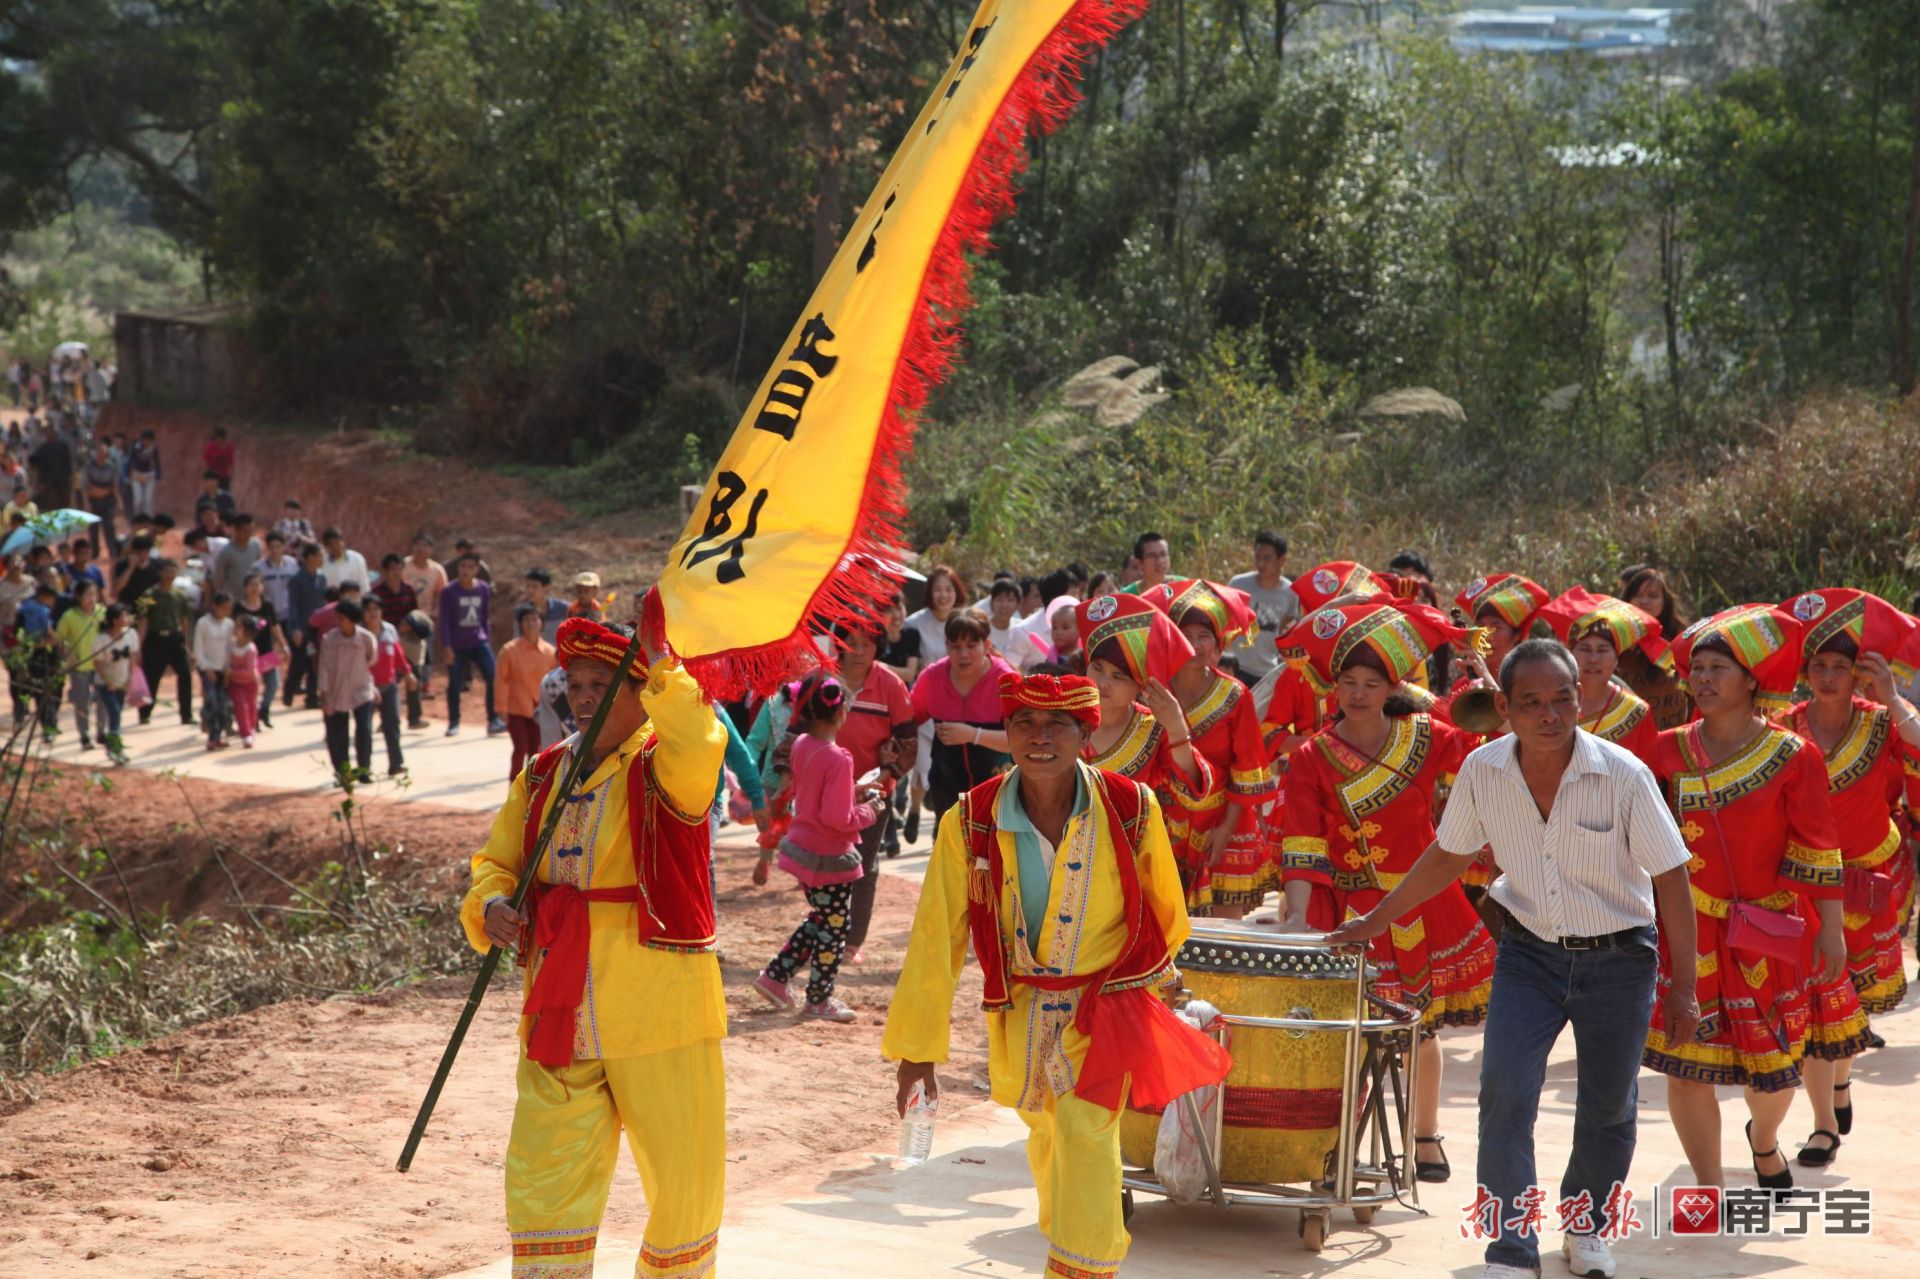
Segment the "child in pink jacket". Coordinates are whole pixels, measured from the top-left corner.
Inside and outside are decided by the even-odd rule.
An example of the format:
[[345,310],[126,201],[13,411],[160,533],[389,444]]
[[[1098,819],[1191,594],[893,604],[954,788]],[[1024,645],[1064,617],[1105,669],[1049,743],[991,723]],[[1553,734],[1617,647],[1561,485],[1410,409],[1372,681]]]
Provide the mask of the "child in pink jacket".
[[857,794],[851,754],[835,742],[853,702],[844,685],[831,675],[816,671],[803,682],[793,700],[796,737],[791,753],[792,823],[778,847],[779,866],[800,881],[812,910],[754,982],[755,989],[776,1006],[793,1008],[797,1002],[789,984],[798,969],[812,959],[812,974],[806,986],[804,1015],[822,1020],[848,1023],[858,1014],[833,994],[835,978],[848,936],[851,892],[863,873],[858,847],[859,835],[885,812],[878,788],[870,787]]

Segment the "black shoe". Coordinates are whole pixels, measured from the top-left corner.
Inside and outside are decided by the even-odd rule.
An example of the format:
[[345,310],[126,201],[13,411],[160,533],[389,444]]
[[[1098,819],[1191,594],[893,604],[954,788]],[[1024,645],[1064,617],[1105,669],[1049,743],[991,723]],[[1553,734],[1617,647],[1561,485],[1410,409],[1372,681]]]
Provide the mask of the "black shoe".
[[263,713],[258,719],[258,727],[265,729],[269,729],[273,727],[272,719]]
[[1746,1135],[1758,1184],[1763,1188],[1772,1189],[1791,1189],[1794,1183],[1790,1164],[1786,1164],[1779,1173],[1762,1173],[1759,1167],[1759,1160],[1780,1155],[1777,1145],[1769,1151],[1761,1152],[1753,1149],[1751,1138],[1752,1119],[1749,1119],[1745,1126]]
[[151,708],[145,708],[140,712],[137,722],[141,725],[146,725],[150,723],[151,719]]
[[[1444,1138],[1437,1136],[1415,1138],[1416,1148],[1415,1166],[1417,1178],[1420,1182],[1435,1183],[1444,1183],[1450,1179],[1450,1165],[1443,1147]],[[1417,1157],[1418,1146],[1423,1143],[1431,1145],[1440,1151],[1440,1159],[1436,1161],[1422,1160]]]
[[[1801,1165],[1811,1167],[1826,1167],[1833,1162],[1841,1143],[1839,1135],[1828,1129],[1815,1129],[1808,1141],[1797,1154],[1797,1160]],[[1815,1140],[1821,1138],[1828,1138],[1830,1144],[1816,1145]]]
[[363,784],[371,784],[373,780],[373,776],[370,770],[366,769],[360,769],[355,771],[354,775],[356,782]]
[[1885,1038],[1869,1027],[1866,1037],[1867,1046],[1872,1049],[1881,1049],[1887,1047]]
[[882,842],[881,851],[886,858],[895,858],[899,856],[902,850],[898,838],[890,838]]
[[1850,1134],[1853,1118],[1853,1107],[1850,1101],[1850,1082],[1834,1086],[1835,1094],[1848,1094],[1847,1105],[1835,1105],[1836,1124],[1838,1135],[1842,1136]]
[[909,845],[917,841],[921,811],[917,806],[910,810],[906,818],[902,832],[903,842]]

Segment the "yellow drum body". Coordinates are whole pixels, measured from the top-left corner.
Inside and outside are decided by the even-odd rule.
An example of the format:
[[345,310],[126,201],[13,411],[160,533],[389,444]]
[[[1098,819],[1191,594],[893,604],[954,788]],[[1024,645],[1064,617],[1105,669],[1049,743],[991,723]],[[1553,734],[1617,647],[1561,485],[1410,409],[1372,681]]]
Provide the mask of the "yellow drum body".
[[[1281,1184],[1319,1181],[1337,1142],[1346,1036],[1338,1032],[1285,1030],[1235,1026],[1227,1034],[1234,1065],[1225,1082],[1219,1157],[1223,1182]],[[1351,1021],[1358,956],[1265,940],[1248,930],[1196,927],[1178,957],[1186,988],[1194,999],[1211,1003],[1223,1013],[1245,1016]],[[1122,1157],[1129,1166],[1151,1168],[1161,1113],[1128,1108],[1121,1121]]]

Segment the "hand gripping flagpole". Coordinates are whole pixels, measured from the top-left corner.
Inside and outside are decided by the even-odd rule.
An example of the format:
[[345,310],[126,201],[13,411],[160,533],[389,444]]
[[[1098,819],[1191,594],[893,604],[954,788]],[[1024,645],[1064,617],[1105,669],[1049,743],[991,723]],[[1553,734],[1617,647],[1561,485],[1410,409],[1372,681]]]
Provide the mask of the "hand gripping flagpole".
[[[408,1171],[461,1045],[500,961],[504,949],[495,943],[486,954],[412,1126],[396,1166],[402,1174]],[[634,661],[642,654],[644,625],[636,625],[635,634],[617,668],[608,695],[602,699],[572,755],[555,796],[563,799],[572,793],[610,709]],[[522,867],[516,887],[507,904],[518,913],[553,837],[565,802],[550,802],[533,853]]]

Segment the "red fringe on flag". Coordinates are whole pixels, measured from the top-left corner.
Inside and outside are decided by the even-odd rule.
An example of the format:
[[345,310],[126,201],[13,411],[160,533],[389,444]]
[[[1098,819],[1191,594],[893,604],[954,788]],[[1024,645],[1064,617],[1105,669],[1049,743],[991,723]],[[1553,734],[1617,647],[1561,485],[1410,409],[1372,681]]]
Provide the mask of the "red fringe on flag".
[[1014,182],[1027,168],[1027,134],[1048,134],[1063,124],[1080,102],[1079,78],[1087,58],[1148,10],[1148,0],[1079,0],[1039,46],[1012,85],[983,136],[928,261],[891,384],[852,535],[840,568],[826,577],[812,599],[806,621],[785,641],[685,659],[688,670],[712,697],[731,700],[749,689],[765,693],[820,659],[812,635],[837,623],[860,623],[878,614],[877,600],[892,596],[899,584],[880,567],[894,555],[902,516],[901,468],[912,446],[916,416],[933,388],[946,379],[963,335],[959,319],[972,303],[967,256],[991,250],[990,229],[1015,206]]

